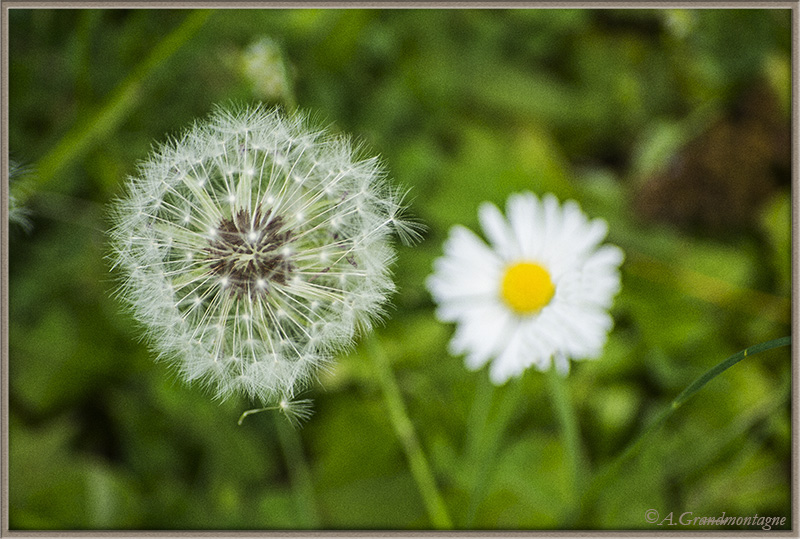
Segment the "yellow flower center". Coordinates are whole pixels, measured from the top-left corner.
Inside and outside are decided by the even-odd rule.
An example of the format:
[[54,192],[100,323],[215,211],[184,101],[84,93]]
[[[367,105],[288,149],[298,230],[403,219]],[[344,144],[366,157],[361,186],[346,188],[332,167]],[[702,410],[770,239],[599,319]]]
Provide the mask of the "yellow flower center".
[[506,270],[502,281],[501,296],[505,303],[517,313],[524,315],[535,313],[548,304],[554,295],[555,289],[548,272],[545,268],[538,264],[530,262],[520,262],[509,266]]

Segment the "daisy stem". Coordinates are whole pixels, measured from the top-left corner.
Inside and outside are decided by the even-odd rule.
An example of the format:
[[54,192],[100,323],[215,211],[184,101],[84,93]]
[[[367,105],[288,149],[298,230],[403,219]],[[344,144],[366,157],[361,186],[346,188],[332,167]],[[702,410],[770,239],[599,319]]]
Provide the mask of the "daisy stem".
[[714,378],[726,370],[747,357],[772,349],[791,345],[791,337],[787,336],[754,345],[734,354],[716,365],[699,377],[677,396],[664,411],[630,444],[626,450],[593,479],[591,486],[587,490],[583,499],[583,507],[584,511],[591,506],[600,492],[609,480],[617,475],[624,465],[628,463],[639,451],[645,440],[665,423],[673,413]]
[[468,420],[466,447],[464,464],[467,472],[470,476],[471,490],[465,525],[466,528],[473,528],[476,513],[482,499],[488,473],[488,465],[494,452],[493,436],[487,436],[489,415],[494,394],[493,386],[489,381],[487,376],[479,376],[474,398]]
[[576,412],[569,394],[565,377],[559,374],[554,365],[548,372],[546,376],[554,409],[562,432],[564,448],[567,460],[569,482],[574,504],[570,518],[576,518],[580,507],[580,496],[584,474],[584,461],[580,439],[580,432]]
[[302,516],[301,525],[308,529],[319,529],[321,526],[319,513],[316,505],[312,478],[308,464],[304,458],[302,445],[298,431],[279,414],[275,414],[274,419],[279,441],[290,476],[293,491],[299,511]]
[[434,527],[438,529],[452,529],[452,523],[441,495],[437,487],[427,459],[423,451],[412,423],[406,411],[398,385],[390,367],[388,359],[374,331],[365,340],[375,367],[389,413],[389,418],[405,453],[413,476],[423,500],[430,519]]
[[522,385],[518,380],[507,385],[495,415],[490,419],[490,413],[493,402],[501,394],[484,373],[480,380],[470,414],[465,464],[469,469],[471,476],[471,488],[465,527],[470,529],[474,526],[478,509],[485,495],[496,460],[496,456],[508,423],[514,410],[518,409],[517,403],[522,393]]

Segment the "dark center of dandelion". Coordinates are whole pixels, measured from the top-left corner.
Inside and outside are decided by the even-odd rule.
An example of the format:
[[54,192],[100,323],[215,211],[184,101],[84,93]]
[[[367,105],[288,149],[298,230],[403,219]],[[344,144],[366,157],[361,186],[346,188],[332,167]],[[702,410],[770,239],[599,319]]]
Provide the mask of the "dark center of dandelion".
[[238,294],[250,294],[267,293],[270,286],[276,284],[285,284],[292,270],[292,265],[285,249],[292,239],[292,232],[285,228],[283,219],[279,216],[272,216],[270,209],[264,212],[259,209],[253,215],[247,210],[239,210],[232,219],[224,218],[219,224],[206,250],[211,272],[219,276],[223,285],[229,287]]

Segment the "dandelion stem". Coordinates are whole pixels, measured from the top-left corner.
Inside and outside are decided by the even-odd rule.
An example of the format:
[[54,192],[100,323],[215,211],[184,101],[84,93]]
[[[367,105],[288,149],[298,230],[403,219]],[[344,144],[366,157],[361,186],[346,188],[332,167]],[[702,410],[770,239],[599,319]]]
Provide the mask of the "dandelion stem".
[[64,167],[77,158],[103,136],[112,132],[134,107],[142,96],[142,87],[157,69],[163,66],[166,60],[181,48],[199,29],[213,12],[209,10],[197,10],[188,15],[181,25],[160,42],[146,59],[142,61],[122,83],[115,88],[108,99],[95,114],[86,117],[69,131],[50,152],[41,159],[36,167],[37,174],[31,176],[24,192],[20,193],[20,203],[25,204],[27,198],[41,186],[52,180]]
[[570,517],[576,517],[580,504],[580,494],[582,490],[582,484],[585,473],[584,467],[585,463],[581,446],[579,426],[575,409],[567,388],[565,378],[559,374],[554,366],[547,372],[547,379],[554,409],[562,432],[564,448],[566,454],[570,487],[575,505],[572,509],[576,511]]
[[604,471],[596,476],[583,498],[582,506],[584,510],[590,506],[607,482],[618,474],[620,469],[636,455],[646,440],[668,420],[671,415],[695,394],[714,378],[743,359],[765,351],[791,345],[791,336],[786,336],[751,346],[729,357],[707,371],[693,382],[673,400],[669,406],[637,437],[619,457],[606,467]]
[[[320,519],[315,500],[313,484],[309,467],[303,456],[302,444],[297,431],[291,423],[275,413],[275,424],[278,434],[278,438],[287,468],[290,475],[294,495],[302,520],[300,526],[306,529],[320,529]],[[266,411],[281,410],[281,405],[272,406],[248,410],[241,414],[237,424],[241,426],[245,418],[250,415]]]
[[315,500],[314,488],[310,469],[303,455],[303,449],[298,430],[283,418],[276,414],[274,419],[279,441],[290,476],[294,495],[302,520],[301,525],[307,529],[319,529],[321,525],[319,513]]
[[389,418],[405,453],[415,480],[429,516],[434,527],[438,529],[452,529],[452,522],[437,487],[427,459],[422,449],[411,421],[405,408],[399,388],[392,372],[386,355],[374,332],[365,340],[375,367],[389,413]]

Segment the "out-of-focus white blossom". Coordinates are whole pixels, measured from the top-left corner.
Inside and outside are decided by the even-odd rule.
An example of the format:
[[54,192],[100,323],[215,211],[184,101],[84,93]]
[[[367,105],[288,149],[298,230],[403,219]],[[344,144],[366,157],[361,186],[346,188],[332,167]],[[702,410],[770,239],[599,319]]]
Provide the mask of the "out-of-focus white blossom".
[[567,374],[570,360],[592,359],[600,356],[613,322],[608,310],[620,286],[619,266],[623,259],[623,252],[616,246],[600,245],[607,233],[607,223],[601,219],[589,220],[573,200],[562,204],[551,194],[540,200],[531,193],[511,195],[507,203],[507,219],[493,204],[485,203],[479,209],[479,219],[490,245],[462,226],[454,226],[444,245],[444,256],[435,261],[434,272],[428,279],[427,286],[438,305],[437,316],[444,321],[457,323],[456,332],[450,343],[450,352],[455,355],[466,354],[466,366],[478,370],[491,359],[490,378],[496,384],[502,384],[531,366],[546,371],[553,363],[560,373]]

